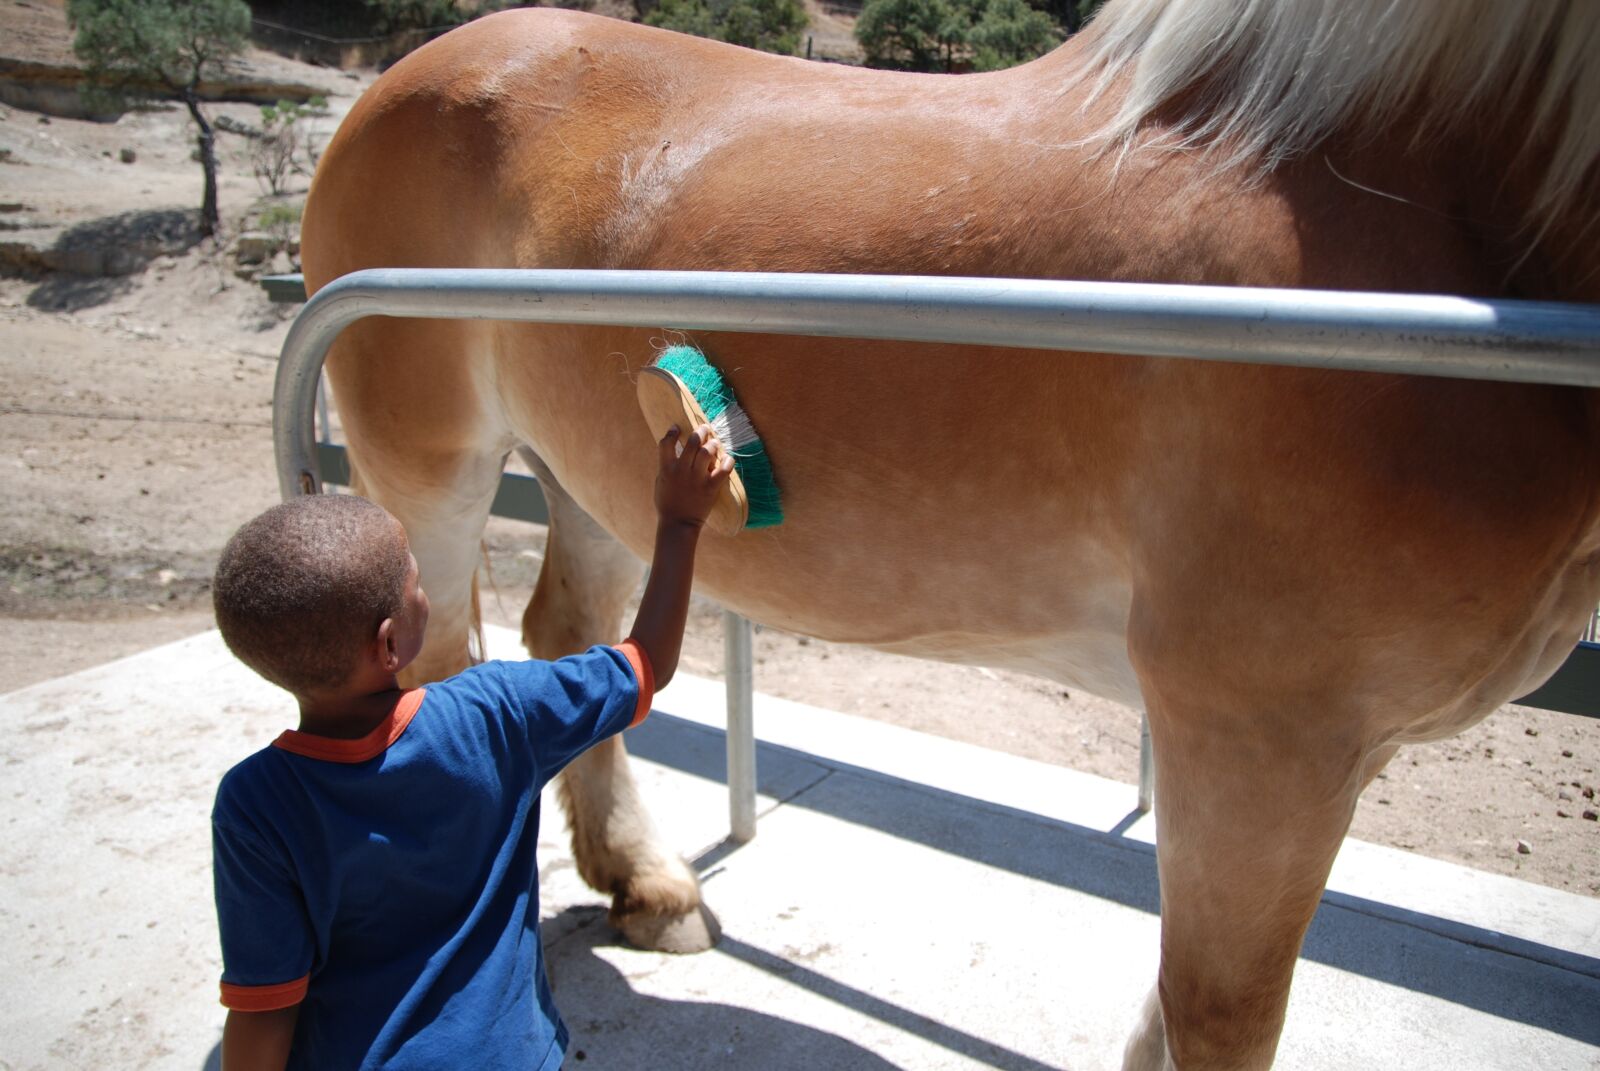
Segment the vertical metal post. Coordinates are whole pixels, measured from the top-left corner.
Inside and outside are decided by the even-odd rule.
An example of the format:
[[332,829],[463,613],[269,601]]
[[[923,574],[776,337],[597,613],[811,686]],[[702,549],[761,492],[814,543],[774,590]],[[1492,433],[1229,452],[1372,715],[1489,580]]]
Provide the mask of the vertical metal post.
[[752,627],[749,620],[726,610],[723,615],[725,647],[724,667],[727,699],[727,722],[726,739],[731,839],[741,843],[750,841],[756,834],[756,758],[753,725],[753,676]]
[[1148,813],[1152,809],[1154,766],[1153,749],[1147,712],[1141,712],[1139,776],[1138,797],[1137,805],[1139,811]]
[[316,396],[316,406],[319,425],[318,442],[329,443],[333,441],[329,407],[327,397],[326,378],[325,374],[319,374]]

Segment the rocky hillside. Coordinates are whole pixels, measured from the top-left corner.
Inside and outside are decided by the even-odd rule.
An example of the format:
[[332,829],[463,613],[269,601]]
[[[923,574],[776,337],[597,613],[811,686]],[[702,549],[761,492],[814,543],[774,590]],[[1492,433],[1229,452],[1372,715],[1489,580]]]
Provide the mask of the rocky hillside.
[[[117,117],[86,104],[80,92],[85,78],[71,47],[73,32],[66,19],[65,0],[0,0],[0,103],[59,117],[111,120]],[[199,91],[204,100],[268,104],[285,99],[301,102],[329,92],[328,80],[313,69],[253,48],[222,79],[202,84]]]

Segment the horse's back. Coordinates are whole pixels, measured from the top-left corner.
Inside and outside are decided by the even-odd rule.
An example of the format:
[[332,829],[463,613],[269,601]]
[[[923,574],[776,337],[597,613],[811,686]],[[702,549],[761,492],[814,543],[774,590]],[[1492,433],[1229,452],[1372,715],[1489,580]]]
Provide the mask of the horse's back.
[[[1283,688],[1387,674],[1358,651],[1336,673],[1294,655],[1294,634],[1269,622],[1295,604],[1305,632],[1334,644],[1375,628],[1408,637],[1387,649],[1420,665],[1437,653],[1442,679],[1416,686],[1428,704],[1451,689],[1460,662],[1485,659],[1531,625],[1527,589],[1549,590],[1581,541],[1573,518],[1591,518],[1592,432],[1584,402],[1572,392],[1124,358],[762,336],[697,338],[725,370],[772,452],[789,508],[783,528],[708,546],[699,573],[710,590],[758,617],[805,632],[925,654],[1034,668],[1125,700],[1138,700],[1127,630],[1137,603],[1159,614],[1162,628],[1138,627],[1133,654],[1198,680],[1239,650],[1266,669],[1303,675]],[[1495,270],[1451,221],[1365,194],[1312,165],[1256,185],[1219,182],[1185,161],[1114,160],[1081,144],[1091,116],[1044,93],[1043,68],[957,78],[912,77],[803,63],[589,16],[538,9],[498,15],[446,36],[395,66],[359,104],[328,150],[307,210],[306,267],[311,285],[371,265],[740,269],[1042,276],[1493,292]],[[626,376],[653,354],[649,332],[522,325],[412,330],[389,326],[380,367],[335,369],[342,400],[390,412],[432,402],[448,448],[530,442],[583,506],[641,553],[650,545],[648,448]],[[1497,593],[1502,612],[1467,598],[1458,612],[1482,617],[1472,651],[1433,636],[1441,607],[1466,589]],[[1411,178],[1415,194],[1447,180],[1443,172]]]

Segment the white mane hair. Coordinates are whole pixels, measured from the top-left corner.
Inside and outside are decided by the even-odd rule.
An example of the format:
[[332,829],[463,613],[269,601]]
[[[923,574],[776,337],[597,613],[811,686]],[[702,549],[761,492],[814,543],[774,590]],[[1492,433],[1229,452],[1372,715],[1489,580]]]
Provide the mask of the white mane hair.
[[1222,146],[1224,166],[1254,161],[1267,169],[1306,152],[1336,129],[1356,122],[1375,130],[1404,111],[1421,118],[1419,138],[1487,120],[1505,111],[1503,101],[1531,92],[1532,111],[1509,119],[1507,135],[1546,140],[1553,151],[1526,223],[1541,231],[1558,219],[1574,219],[1586,227],[1599,215],[1590,178],[1600,155],[1600,0],[1111,0],[1086,30],[1091,100],[1117,78],[1128,76],[1129,92],[1105,134],[1113,144],[1132,147],[1141,124],[1156,109],[1188,90],[1201,91],[1167,145],[1188,149]]

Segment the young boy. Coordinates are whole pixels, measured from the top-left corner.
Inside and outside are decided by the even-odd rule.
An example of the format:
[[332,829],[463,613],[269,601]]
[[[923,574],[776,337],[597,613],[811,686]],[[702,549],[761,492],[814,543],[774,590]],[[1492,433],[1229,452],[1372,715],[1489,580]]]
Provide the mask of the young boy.
[[300,726],[230,770],[220,785],[213,816],[216,897],[223,951],[222,1003],[230,1008],[221,1045],[224,1071],[258,1068],[504,1068],[557,1071],[568,1035],[552,1001],[542,959],[535,855],[541,787],[585,748],[644,719],[653,694],[675,674],[687,611],[698,532],[733,466],[706,425],[682,440],[676,427],[661,440],[655,497],[658,519],[653,565],[631,634],[618,648],[601,647],[555,662],[487,662],[439,684],[402,692],[395,676],[420,652],[429,609],[403,529],[385,510],[355,496],[309,496],[273,508],[240,529],[223,552],[213,588],[219,628],[236,656],[299,700]]

